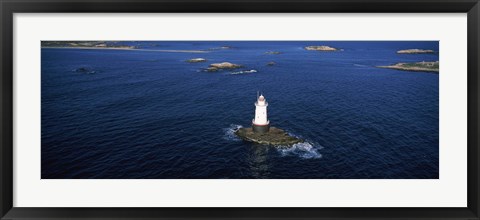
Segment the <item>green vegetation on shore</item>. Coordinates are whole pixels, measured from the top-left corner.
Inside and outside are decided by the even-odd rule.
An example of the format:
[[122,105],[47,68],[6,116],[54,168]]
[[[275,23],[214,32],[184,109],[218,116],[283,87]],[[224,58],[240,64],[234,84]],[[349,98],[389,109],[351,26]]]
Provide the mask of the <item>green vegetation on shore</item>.
[[121,44],[120,42],[114,41],[42,41],[41,43],[41,47],[45,47],[62,48],[62,47],[69,48],[108,48],[127,49],[134,49],[137,47]]
[[385,66],[378,66],[376,67],[383,68],[395,69],[399,70],[408,71],[427,72],[434,72],[438,73],[439,71],[439,61],[429,62],[421,61],[423,62],[407,63],[398,63],[393,65]]

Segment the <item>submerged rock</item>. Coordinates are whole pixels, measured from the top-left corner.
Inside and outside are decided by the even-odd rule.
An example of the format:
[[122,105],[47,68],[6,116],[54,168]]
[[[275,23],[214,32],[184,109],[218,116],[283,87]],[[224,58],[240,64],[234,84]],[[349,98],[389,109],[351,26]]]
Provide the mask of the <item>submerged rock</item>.
[[210,72],[215,72],[219,70],[218,68],[213,67],[209,67],[205,69],[205,71]]
[[228,69],[235,69],[240,68],[243,66],[236,64],[235,64],[228,62],[224,62],[220,63],[216,63],[210,64],[206,71],[210,72],[214,72],[219,70]]
[[252,128],[240,128],[234,133],[244,140],[261,144],[281,146],[291,146],[295,144],[305,142],[298,138],[291,136],[283,130],[275,127],[270,127],[269,132],[263,134],[259,133],[255,133]]
[[328,46],[323,45],[321,46],[310,46],[304,47],[305,50],[322,51],[336,51],[339,49]]
[[276,63],[272,61],[273,62],[269,62],[268,61],[267,66],[272,66],[276,65]]
[[203,58],[192,58],[194,59],[190,59],[185,62],[193,63],[206,62],[207,60]]
[[81,73],[89,74],[93,74],[97,72],[93,70],[85,67],[81,67],[76,69],[75,68],[74,72]]
[[264,53],[266,54],[273,55],[277,55],[282,53],[278,51],[268,51],[266,52]]
[[416,49],[407,49],[405,50],[400,50],[396,52],[399,54],[423,54],[434,53],[434,51],[432,50]]

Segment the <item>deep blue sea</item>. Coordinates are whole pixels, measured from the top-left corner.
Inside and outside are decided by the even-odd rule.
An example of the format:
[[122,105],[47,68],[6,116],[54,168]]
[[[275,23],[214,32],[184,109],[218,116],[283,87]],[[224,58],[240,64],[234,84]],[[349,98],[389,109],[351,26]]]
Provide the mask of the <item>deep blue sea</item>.
[[[42,48],[41,53],[41,162],[41,174],[43,179],[207,179],[214,178],[325,179],[435,179],[439,177],[439,74],[434,73],[402,71],[375,67],[402,62],[437,61],[440,54],[396,54],[397,50],[414,48],[439,50],[438,42],[403,42],[333,41],[321,42],[273,41],[185,42],[123,42],[146,50],[66,49]],[[263,93],[269,103],[268,112],[271,125],[286,130],[292,135],[303,138],[307,141],[287,149],[250,143],[240,139],[232,132],[239,127],[250,127],[254,113],[257,91]],[[214,72],[201,71],[210,64],[225,61],[243,65],[241,70]],[[306,51],[302,47],[310,45],[326,45],[343,49],[337,52]],[[205,50],[209,53],[160,52],[152,50]],[[205,63],[187,63],[186,60],[199,57],[207,59]],[[278,55],[264,54],[268,51],[280,51]],[[266,64],[271,61],[275,62],[274,67]]]

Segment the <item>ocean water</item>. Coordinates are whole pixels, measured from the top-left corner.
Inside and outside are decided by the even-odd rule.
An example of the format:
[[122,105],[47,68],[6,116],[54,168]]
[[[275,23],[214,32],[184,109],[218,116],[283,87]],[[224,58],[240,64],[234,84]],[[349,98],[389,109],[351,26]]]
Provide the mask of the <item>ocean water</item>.
[[[41,53],[41,176],[45,179],[207,179],[213,178],[328,179],[435,179],[439,177],[439,74],[376,68],[375,66],[400,62],[437,61],[440,54],[396,54],[396,50],[414,48],[438,50],[438,42],[370,42],[366,41],[350,42],[339,41],[321,42],[236,41],[230,42],[161,42],[124,42],[147,50],[98,50],[42,48]],[[292,135],[303,138],[307,141],[287,149],[245,142],[234,135],[234,130],[240,127],[249,127],[253,117],[257,91],[263,93],[269,103],[268,112],[271,125],[286,130]],[[243,69],[213,73],[201,71],[211,63],[225,61],[244,65]],[[327,45],[344,49],[338,52],[307,51],[302,48],[309,45]],[[148,51],[153,50],[206,50],[214,47],[207,53],[191,53]],[[184,60],[198,57],[207,58],[206,63],[188,63]],[[279,55],[264,54],[268,51],[281,51]],[[226,45],[233,47],[229,49],[217,49]],[[271,61],[276,62],[275,66],[266,66]]]

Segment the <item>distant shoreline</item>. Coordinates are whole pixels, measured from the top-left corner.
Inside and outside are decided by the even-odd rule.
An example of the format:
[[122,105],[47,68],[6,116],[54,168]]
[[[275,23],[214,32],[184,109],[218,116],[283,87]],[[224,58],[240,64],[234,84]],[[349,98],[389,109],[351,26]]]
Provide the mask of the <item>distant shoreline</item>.
[[137,51],[156,52],[163,52],[182,53],[209,53],[209,51],[195,50],[163,50],[145,49],[125,48],[105,47],[53,47],[45,46],[40,48],[45,49],[73,49],[92,50],[118,50]]

